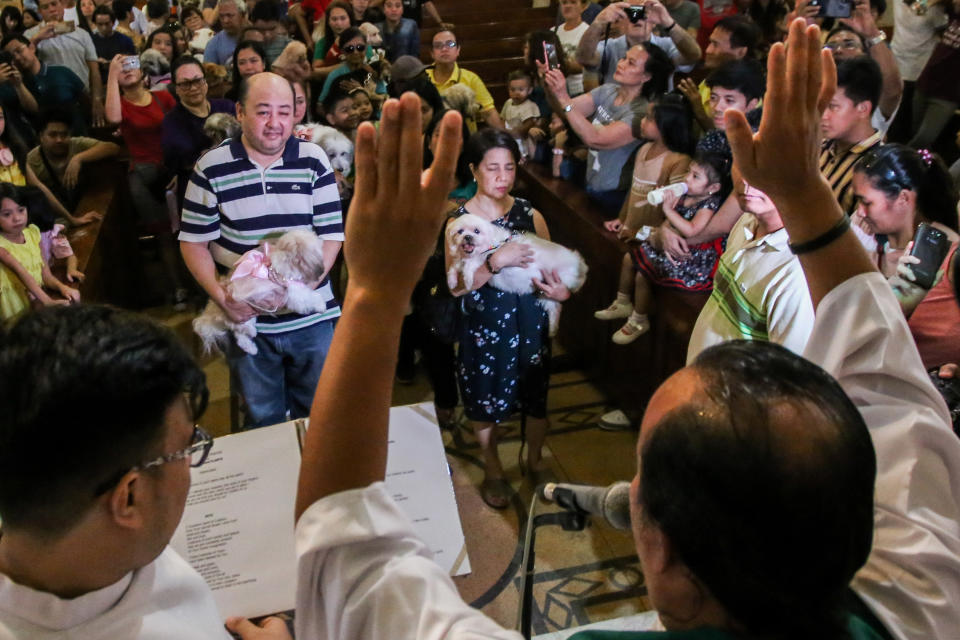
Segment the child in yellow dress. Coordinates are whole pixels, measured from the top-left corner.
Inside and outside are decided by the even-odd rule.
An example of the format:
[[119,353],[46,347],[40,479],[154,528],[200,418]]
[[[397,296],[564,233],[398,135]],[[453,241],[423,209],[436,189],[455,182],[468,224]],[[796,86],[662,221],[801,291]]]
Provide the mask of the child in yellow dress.
[[[54,277],[42,256],[40,246],[40,231],[35,225],[29,224],[23,191],[17,186],[7,183],[0,183],[0,265],[0,321],[7,324],[31,308],[31,298],[44,305],[59,304],[69,304],[80,300],[80,292],[64,284]],[[65,300],[53,300],[38,283],[51,290],[57,291]]]

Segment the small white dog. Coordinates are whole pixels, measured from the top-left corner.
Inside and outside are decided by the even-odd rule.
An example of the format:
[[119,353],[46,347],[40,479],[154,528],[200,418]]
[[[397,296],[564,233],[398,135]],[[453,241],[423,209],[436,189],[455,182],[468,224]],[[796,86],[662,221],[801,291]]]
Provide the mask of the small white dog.
[[[265,242],[257,249],[246,252],[234,266],[229,275],[220,282],[233,299],[244,302],[263,313],[274,313],[282,309],[302,314],[326,311],[326,303],[321,292],[314,289],[324,271],[322,240],[311,230],[291,230],[276,239]],[[256,354],[258,350],[252,339],[257,335],[255,317],[243,323],[236,323],[230,320],[219,306],[211,300],[201,315],[193,321],[194,331],[201,337],[205,351],[211,350],[214,345],[222,345],[228,331],[232,332],[239,347],[249,354]]]
[[294,129],[294,134],[299,138],[319,145],[325,152],[333,169],[340,171],[344,175],[348,175],[353,162],[354,150],[353,144],[348,137],[333,127],[316,124],[308,124],[306,125],[297,125]]
[[[472,289],[474,273],[482,264],[490,252],[506,242],[526,243],[533,251],[533,261],[525,267],[507,267],[491,277],[490,284],[496,288],[510,293],[525,294],[535,292],[534,278],[541,279],[544,273],[556,271],[564,285],[572,292],[579,290],[585,282],[588,268],[582,257],[579,253],[530,233],[513,234],[509,231],[473,214],[466,214],[456,218],[449,223],[446,230],[446,239],[450,252],[455,258],[447,274],[449,288],[455,289],[460,275],[467,289]],[[560,302],[541,297],[538,301],[548,314],[550,335],[555,335],[559,321]]]

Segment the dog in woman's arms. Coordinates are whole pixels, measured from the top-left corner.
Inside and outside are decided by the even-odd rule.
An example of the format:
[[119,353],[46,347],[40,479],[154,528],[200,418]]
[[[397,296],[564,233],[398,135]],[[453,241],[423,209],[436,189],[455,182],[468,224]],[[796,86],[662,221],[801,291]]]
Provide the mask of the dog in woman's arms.
[[[257,248],[244,253],[221,283],[227,292],[234,300],[245,302],[259,312],[270,314],[287,311],[305,314],[325,311],[327,307],[321,291],[315,289],[324,272],[323,242],[312,230],[302,229],[287,232],[275,239],[266,241]],[[239,348],[253,356],[258,350],[253,340],[256,335],[256,316],[242,323],[235,323],[229,319],[219,305],[211,300],[201,315],[193,321],[194,331],[202,338],[204,351],[210,351],[214,345],[223,346],[228,332],[232,332]]]
[[[579,253],[530,233],[513,234],[509,231],[473,214],[466,214],[453,219],[448,225],[446,231],[446,242],[454,259],[447,273],[448,284],[452,291],[461,279],[468,289],[472,289],[474,273],[483,263],[487,255],[505,242],[515,242],[527,244],[533,251],[533,261],[525,267],[506,267],[491,277],[490,284],[499,290],[520,294],[534,293],[536,289],[532,279],[541,279],[544,273],[556,271],[564,285],[573,293],[582,287],[586,279],[588,267]],[[555,335],[559,321],[560,302],[541,297],[538,301],[548,314],[550,335]]]

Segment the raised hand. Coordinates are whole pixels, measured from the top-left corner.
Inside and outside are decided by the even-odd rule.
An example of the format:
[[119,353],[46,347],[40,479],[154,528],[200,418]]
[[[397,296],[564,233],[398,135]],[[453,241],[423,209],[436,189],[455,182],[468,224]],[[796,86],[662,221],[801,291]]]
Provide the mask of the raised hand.
[[775,202],[803,192],[803,187],[824,182],[818,166],[821,140],[821,116],[836,88],[836,69],[830,52],[821,48],[819,27],[807,27],[799,18],[791,24],[787,44],[777,43],[771,48],[768,59],[767,89],[761,123],[757,133],[753,134],[743,112],[728,109],[724,114],[727,136],[734,155],[734,162],[747,182],[768,194]]
[[355,193],[347,218],[344,251],[350,275],[347,296],[368,293],[382,300],[390,300],[406,306],[414,285],[421,275],[428,256],[433,252],[446,210],[447,196],[454,183],[453,178],[460,147],[461,116],[455,111],[448,112],[443,118],[433,164],[426,172],[422,172],[422,154],[420,101],[414,93],[406,93],[399,100],[388,100],[383,108],[379,134],[371,124],[363,123],[357,132]]

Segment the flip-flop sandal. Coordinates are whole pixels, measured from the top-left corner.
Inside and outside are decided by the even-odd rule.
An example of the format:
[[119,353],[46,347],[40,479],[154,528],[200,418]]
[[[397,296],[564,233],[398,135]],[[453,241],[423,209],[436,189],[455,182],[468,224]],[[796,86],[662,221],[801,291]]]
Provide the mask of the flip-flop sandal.
[[483,501],[492,508],[500,510],[507,508],[510,503],[510,497],[512,494],[512,490],[510,486],[504,479],[498,478],[485,478],[480,488],[480,494]]

